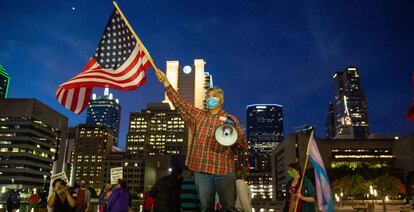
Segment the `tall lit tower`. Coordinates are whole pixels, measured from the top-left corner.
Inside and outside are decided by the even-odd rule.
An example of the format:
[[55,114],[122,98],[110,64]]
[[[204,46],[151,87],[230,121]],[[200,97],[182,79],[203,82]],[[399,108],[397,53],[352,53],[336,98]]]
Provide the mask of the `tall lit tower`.
[[96,94],[93,94],[87,108],[86,120],[86,124],[93,125],[99,125],[107,127],[113,131],[113,135],[115,139],[114,146],[118,146],[118,139],[120,122],[121,108],[120,104],[118,99],[114,99],[113,94],[109,92],[109,88],[105,88],[104,92],[104,96],[100,97],[97,97]]
[[283,139],[284,136],[283,131],[283,106],[276,104],[254,104],[246,106],[247,118],[247,126],[246,133],[249,144],[249,155],[250,173],[248,181],[251,186],[253,195],[256,198],[272,198],[271,185],[272,180],[271,175],[271,163],[270,159],[271,153]]
[[[213,82],[212,75],[205,71],[205,66],[206,62],[202,59],[195,59],[193,65],[186,65],[183,67],[180,66],[179,61],[167,61],[166,67],[166,75],[171,84],[179,93],[185,100],[196,107],[201,109],[205,108],[205,104],[206,93],[207,89],[213,86]],[[165,96],[164,103],[169,103],[171,108],[174,108],[166,95]]]
[[[369,136],[369,128],[367,106],[364,92],[361,87],[358,71],[356,67],[350,66],[344,71],[335,73],[333,77],[334,81],[334,91],[335,93],[333,101],[333,122],[331,117],[330,119],[330,123],[331,132],[334,132],[334,138],[364,139]],[[330,111],[332,111],[332,107],[330,107]]]
[[10,77],[9,76],[3,67],[3,66],[0,65],[0,99],[4,99],[8,97],[8,89],[10,81]]

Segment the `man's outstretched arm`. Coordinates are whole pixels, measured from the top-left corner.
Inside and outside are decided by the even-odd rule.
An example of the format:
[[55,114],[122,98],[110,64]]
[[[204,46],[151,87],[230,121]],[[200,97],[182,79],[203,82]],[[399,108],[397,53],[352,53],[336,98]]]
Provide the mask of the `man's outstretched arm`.
[[166,76],[165,73],[158,69],[156,69],[155,72],[158,79],[163,85],[165,89],[167,95],[169,99],[173,105],[180,113],[181,117],[187,125],[191,125],[193,124],[195,115],[197,111],[197,109],[192,105],[183,99],[178,93],[171,85]]

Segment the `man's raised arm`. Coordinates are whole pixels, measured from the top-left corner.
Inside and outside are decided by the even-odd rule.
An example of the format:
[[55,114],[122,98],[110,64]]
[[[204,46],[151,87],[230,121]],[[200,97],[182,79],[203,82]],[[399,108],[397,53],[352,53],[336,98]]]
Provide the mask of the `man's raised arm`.
[[196,112],[197,114],[197,109],[182,98],[178,93],[171,85],[166,76],[165,73],[158,69],[156,69],[155,72],[158,79],[164,86],[167,95],[169,99],[173,105],[180,113],[181,117],[187,125],[191,125],[190,126],[194,124],[194,119]]

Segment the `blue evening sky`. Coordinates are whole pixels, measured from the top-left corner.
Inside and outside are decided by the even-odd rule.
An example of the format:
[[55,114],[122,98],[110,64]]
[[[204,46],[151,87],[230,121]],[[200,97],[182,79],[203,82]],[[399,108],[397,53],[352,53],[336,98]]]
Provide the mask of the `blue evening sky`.
[[[372,133],[407,135],[414,132],[414,123],[406,121],[405,114],[413,99],[412,73],[414,69],[414,1],[391,0],[387,1],[366,0],[316,1],[261,0],[251,1],[224,0],[196,1],[163,1],[143,0],[139,1],[118,1],[119,5],[160,68],[165,69],[165,60],[178,60],[183,64],[192,64],[195,58],[206,59],[206,70],[213,75],[215,84],[225,90],[225,109],[239,118],[245,126],[245,105],[259,103],[276,103],[284,106],[284,118],[285,134],[291,133],[294,127],[307,123],[315,125],[317,136],[324,136],[329,101],[333,98],[333,74],[353,64],[359,68],[362,86],[366,94],[370,129]],[[57,86],[79,73],[95,50],[113,6],[111,1],[89,1],[83,0],[57,1],[1,0],[0,5],[1,10],[0,21],[0,62],[11,77],[9,98],[36,98],[68,117],[72,126],[85,121],[85,113],[77,116],[63,108],[54,97]],[[148,73],[148,83],[133,92],[112,91],[120,100],[122,107],[120,142],[124,149],[130,112],[135,112],[145,108],[147,102],[159,102],[163,97],[162,85],[157,82],[151,68]],[[95,89],[101,95],[103,89]]]

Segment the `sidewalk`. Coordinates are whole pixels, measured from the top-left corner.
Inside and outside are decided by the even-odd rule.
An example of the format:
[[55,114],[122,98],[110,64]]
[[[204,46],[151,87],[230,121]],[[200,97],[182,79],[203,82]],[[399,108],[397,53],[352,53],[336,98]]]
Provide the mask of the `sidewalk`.
[[[387,212],[400,212],[401,210],[402,205],[387,205],[386,208],[387,208]],[[343,212],[351,212],[351,211],[355,212],[356,210],[351,207],[353,206],[346,206],[339,208],[340,207],[335,207],[334,211]],[[375,208],[375,212],[380,212],[384,211],[382,205],[376,205]],[[411,211],[414,211],[414,209],[411,209]]]

